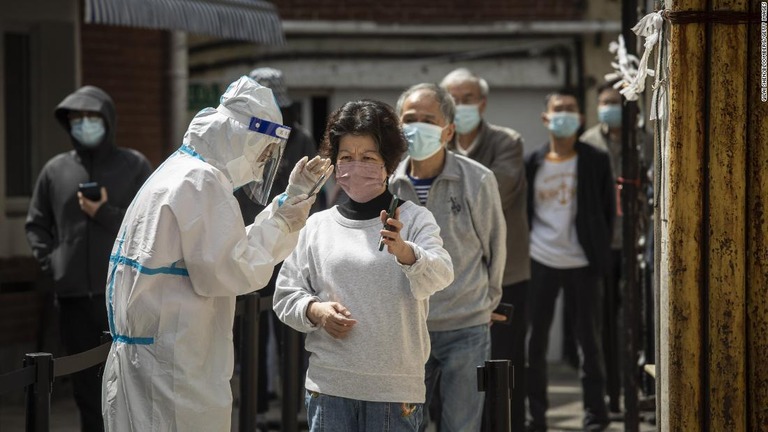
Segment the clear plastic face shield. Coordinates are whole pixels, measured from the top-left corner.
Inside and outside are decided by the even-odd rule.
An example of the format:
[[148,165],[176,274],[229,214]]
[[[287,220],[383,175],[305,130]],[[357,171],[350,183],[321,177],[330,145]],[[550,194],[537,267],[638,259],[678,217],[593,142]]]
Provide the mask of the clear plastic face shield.
[[233,182],[234,191],[241,189],[252,201],[265,206],[269,203],[270,191],[281,160],[291,128],[256,117],[252,117],[248,126],[249,133],[247,133],[242,156],[228,163],[227,169]]

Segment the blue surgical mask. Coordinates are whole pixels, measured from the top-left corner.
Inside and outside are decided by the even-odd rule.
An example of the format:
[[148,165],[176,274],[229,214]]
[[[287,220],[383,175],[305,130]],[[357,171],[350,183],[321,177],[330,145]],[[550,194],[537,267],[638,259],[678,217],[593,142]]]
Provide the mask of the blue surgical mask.
[[606,124],[610,128],[617,128],[622,126],[622,108],[620,104],[611,104],[599,106],[598,111],[598,117],[600,122]]
[[408,123],[403,125],[403,129],[408,143],[408,152],[411,158],[417,161],[425,160],[434,155],[441,150],[442,146],[441,139],[443,128],[439,126],[426,123],[417,122],[415,123]]
[[555,137],[562,138],[573,136],[580,127],[581,123],[580,115],[578,113],[568,112],[556,112],[548,114],[549,123],[548,128]]
[[105,133],[105,128],[103,119],[98,117],[84,117],[70,120],[71,130],[71,135],[86,148],[93,148],[99,145],[104,137]]
[[456,113],[455,118],[456,132],[460,134],[466,134],[474,130],[479,124],[481,120],[479,109],[479,105],[461,104],[456,106]]

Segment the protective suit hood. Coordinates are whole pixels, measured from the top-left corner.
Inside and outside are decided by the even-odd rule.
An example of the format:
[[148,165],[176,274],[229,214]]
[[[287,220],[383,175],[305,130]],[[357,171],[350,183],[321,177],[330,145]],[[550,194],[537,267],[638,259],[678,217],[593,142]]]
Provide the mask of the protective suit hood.
[[263,161],[259,159],[261,166],[257,166],[257,159],[263,157],[266,153],[279,150],[279,154],[270,156],[277,159],[268,162],[267,169],[274,165],[272,173],[263,173],[267,194],[291,128],[282,125],[282,114],[270,89],[260,85],[250,78],[244,76],[232,83],[221,97],[218,108],[205,108],[195,115],[184,137],[183,143],[197,154],[204,161],[212,165],[223,173],[232,183],[235,190],[252,180],[259,180],[259,169],[264,169]]
[[[98,87],[88,85],[80,88],[66,97],[56,108],[54,112],[56,118],[65,130],[70,136],[73,147],[79,152],[91,150],[95,152],[108,151],[115,146],[116,114],[114,102],[108,94]],[[100,113],[103,118],[106,131],[104,138],[95,148],[89,149],[85,147],[75,139],[71,137],[70,132],[71,128],[68,116],[70,111],[91,111]]]

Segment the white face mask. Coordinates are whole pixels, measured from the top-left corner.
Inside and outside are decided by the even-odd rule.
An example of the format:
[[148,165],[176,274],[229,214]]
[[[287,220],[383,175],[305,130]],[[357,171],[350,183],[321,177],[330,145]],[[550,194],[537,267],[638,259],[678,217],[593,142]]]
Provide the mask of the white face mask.
[[99,145],[105,136],[105,128],[103,119],[99,117],[83,117],[70,120],[71,132],[72,136],[85,147],[89,148],[93,148]]
[[439,152],[442,147],[442,132],[444,128],[433,124],[418,122],[413,123],[407,123],[402,126],[408,143],[408,152],[411,158],[418,161],[425,160]]
[[252,164],[244,155],[231,161],[226,164],[227,171],[233,184],[233,189],[236,190],[246,184],[254,181],[258,182],[263,180],[263,171],[265,163],[263,162]]
[[605,123],[608,127],[613,128],[617,128],[622,126],[622,105],[618,104],[610,104],[606,105],[598,106],[598,118],[600,122]]
[[581,125],[581,118],[578,113],[568,112],[556,112],[548,114],[549,123],[547,127],[555,137],[562,138],[573,136],[578,130]]
[[466,134],[472,131],[480,124],[481,118],[479,110],[479,104],[469,105],[471,104],[461,104],[456,106],[456,113],[455,118],[456,132],[460,134]]

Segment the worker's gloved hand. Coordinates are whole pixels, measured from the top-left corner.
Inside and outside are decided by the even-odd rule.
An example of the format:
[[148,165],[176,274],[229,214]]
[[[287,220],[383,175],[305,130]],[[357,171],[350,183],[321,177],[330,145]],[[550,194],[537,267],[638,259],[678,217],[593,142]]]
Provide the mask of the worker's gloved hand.
[[313,193],[319,190],[332,173],[333,169],[330,159],[317,156],[310,160],[305,156],[297,162],[290,175],[289,182],[286,192],[289,197],[294,197],[303,194],[308,194],[313,187],[322,176],[325,176]]
[[304,227],[311,208],[315,201],[315,196],[309,197],[305,194],[289,197],[283,201],[284,195],[277,196],[275,200],[278,204],[277,208],[274,212],[274,217],[283,232],[290,233],[295,232]]

